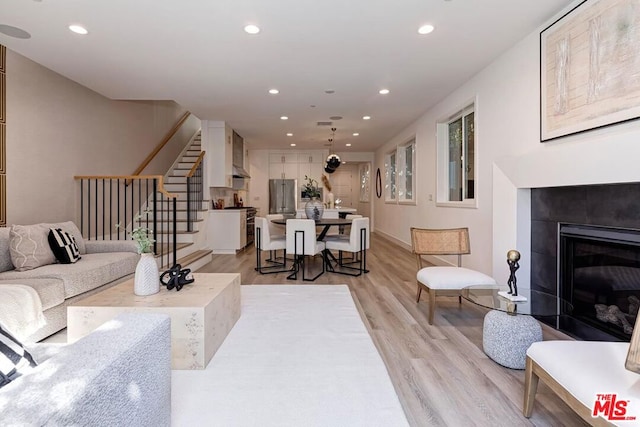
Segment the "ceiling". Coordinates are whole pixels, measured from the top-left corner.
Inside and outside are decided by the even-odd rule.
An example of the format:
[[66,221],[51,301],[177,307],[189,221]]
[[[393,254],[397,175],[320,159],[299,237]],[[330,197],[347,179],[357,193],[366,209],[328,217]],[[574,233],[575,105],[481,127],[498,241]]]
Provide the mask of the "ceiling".
[[[337,129],[334,142],[336,151],[370,151],[382,145],[460,85],[571,2],[567,0],[350,0],[134,0],[1,0],[0,23],[20,28],[31,34],[30,39],[18,39],[0,33],[0,44],[112,99],[143,100],[174,100],[202,119],[225,120],[254,148],[289,148],[295,142],[298,149],[325,148],[333,126]],[[83,36],[70,32],[67,27],[75,23],[85,26],[90,34]],[[417,28],[426,22],[436,27],[430,35],[419,35]],[[257,24],[262,30],[257,36],[244,33],[244,25]],[[343,117],[329,126],[317,126],[317,122],[330,122],[333,115]],[[382,87],[391,90],[387,96],[377,93]],[[277,95],[268,94],[270,88],[280,89]]]

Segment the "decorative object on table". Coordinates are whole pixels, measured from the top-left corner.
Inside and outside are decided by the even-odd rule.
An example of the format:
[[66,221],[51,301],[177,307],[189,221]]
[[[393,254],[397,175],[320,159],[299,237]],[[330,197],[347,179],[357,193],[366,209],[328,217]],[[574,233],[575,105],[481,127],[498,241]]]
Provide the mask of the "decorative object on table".
[[380,168],[378,168],[376,174],[376,194],[377,198],[381,198],[382,194],[382,188],[381,175]]
[[634,35],[637,30],[636,14],[628,0],[584,1],[546,28],[540,34],[540,92],[541,118],[540,141],[544,142],[569,135],[638,118],[640,112],[637,101],[640,91],[636,79],[622,77],[635,75],[637,68],[636,59],[640,50],[640,39]]
[[325,171],[330,174],[334,172],[341,164],[341,160],[339,156],[334,152],[333,148],[333,144],[335,137],[336,128],[331,128],[332,134],[331,138],[328,139],[330,147],[330,153],[326,160]]
[[305,175],[305,180],[308,182],[302,186],[303,189],[310,198],[310,199],[305,205],[305,213],[307,218],[310,219],[317,220],[321,219],[324,212],[324,207],[323,202],[319,199],[320,195],[320,192],[318,188],[318,183],[315,179],[308,177],[310,176]]
[[184,285],[188,284],[193,283],[195,279],[193,277],[189,268],[182,269],[180,264],[173,265],[174,266],[162,273],[160,280],[164,286],[166,286],[169,291],[175,287],[176,291],[180,291]]
[[[151,295],[159,292],[160,288],[159,270],[153,252],[153,245],[155,241],[151,236],[153,231],[147,227],[137,226],[130,232],[125,230],[137,244],[138,253],[141,255],[135,270],[134,283],[134,292],[136,295],[143,296]],[[140,223],[142,218],[151,212],[144,210],[143,214],[139,214],[134,217],[133,223]],[[119,222],[115,228],[124,228]]]
[[507,283],[509,287],[509,292],[502,291],[498,292],[499,295],[512,301],[516,302],[523,301],[527,301],[526,297],[518,295],[517,284],[516,272],[519,268],[519,262],[521,255],[518,250],[509,250],[507,254],[507,262],[509,266],[510,271],[510,275]]
[[335,208],[335,204],[334,200],[335,196],[332,192],[332,187],[330,182],[327,176],[326,175],[322,175],[322,181],[324,185],[324,186],[328,192],[327,197],[327,205],[329,209],[333,209]]

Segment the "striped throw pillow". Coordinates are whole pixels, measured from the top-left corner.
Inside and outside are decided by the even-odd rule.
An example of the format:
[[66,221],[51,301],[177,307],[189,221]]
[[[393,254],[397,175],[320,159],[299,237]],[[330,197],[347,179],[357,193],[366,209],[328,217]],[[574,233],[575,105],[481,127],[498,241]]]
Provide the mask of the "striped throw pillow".
[[63,264],[67,264],[74,263],[80,259],[79,249],[73,236],[59,228],[51,228],[49,232],[48,239],[50,247],[58,261]]
[[27,373],[35,367],[36,363],[31,355],[22,345],[19,341],[15,338],[4,328],[0,324],[0,387],[4,386],[18,377]]

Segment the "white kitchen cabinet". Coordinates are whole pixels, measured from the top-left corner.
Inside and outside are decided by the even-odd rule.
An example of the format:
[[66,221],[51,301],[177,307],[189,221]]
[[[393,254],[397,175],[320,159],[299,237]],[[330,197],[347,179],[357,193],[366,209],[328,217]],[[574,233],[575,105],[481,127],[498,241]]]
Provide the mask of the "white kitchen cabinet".
[[303,184],[306,183],[305,175],[317,180],[320,187],[324,187],[321,178],[324,171],[324,166],[321,159],[323,159],[322,152],[317,152],[303,152],[298,154],[298,182]]
[[270,153],[269,158],[269,179],[298,179],[298,157],[297,153]]
[[219,210],[209,210],[208,239],[209,247],[217,254],[234,254],[245,247],[246,243],[246,211],[241,209],[232,209],[226,210],[223,209]]
[[202,123],[202,134],[203,150],[207,152],[207,174],[209,187],[217,187],[232,188],[233,184],[232,170],[233,156],[233,130],[220,121],[210,121],[204,120]]

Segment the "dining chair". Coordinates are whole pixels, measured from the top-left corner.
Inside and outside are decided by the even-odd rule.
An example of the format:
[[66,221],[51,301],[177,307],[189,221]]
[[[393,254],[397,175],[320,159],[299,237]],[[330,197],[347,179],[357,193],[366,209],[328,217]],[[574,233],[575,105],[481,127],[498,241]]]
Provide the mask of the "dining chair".
[[[282,214],[267,214],[265,217],[268,222],[269,231],[272,238],[277,237],[284,237],[286,232],[285,225],[276,224],[272,222],[273,220],[284,219],[285,216]],[[265,261],[270,263],[275,262],[279,259],[274,251],[270,251],[270,255]]]
[[[255,217],[255,235],[254,239],[256,251],[256,266],[255,270],[262,274],[269,274],[287,271],[286,266],[286,241],[284,235],[276,236],[272,236],[269,225],[270,221],[263,217]],[[262,251],[270,251],[270,256],[267,261],[274,265],[268,266],[262,266]],[[279,249],[284,251],[282,262],[276,261],[275,255]]]
[[[314,220],[308,219],[288,219],[286,223],[286,250],[289,254],[293,254],[294,260],[293,272],[286,279],[297,280],[298,273],[302,268],[302,279],[305,281],[312,281],[316,279],[325,272],[325,261],[324,257],[325,243],[321,241],[316,241],[316,225]],[[305,274],[306,258],[309,256],[315,256],[320,253],[323,257],[322,264],[322,269],[314,278],[307,279]]]
[[[342,270],[333,270],[333,272],[354,276],[359,276],[363,273],[369,272],[366,267],[366,251],[370,246],[370,222],[369,218],[362,217],[353,219],[348,237],[344,236],[333,237],[329,236],[325,239],[325,245],[327,250],[339,250],[338,263]],[[349,262],[345,262],[343,256],[343,252],[350,252],[354,254],[352,258],[349,258]],[[353,264],[358,264],[358,267],[352,267]],[[355,273],[349,273],[350,270]]]
[[[416,302],[419,302],[423,287],[429,294],[429,315],[428,319],[429,325],[433,324],[436,302],[436,296],[458,296],[459,303],[461,303],[461,289],[466,286],[473,285],[496,285],[495,279],[480,272],[462,267],[461,256],[470,253],[470,246],[468,228],[442,229],[424,229],[412,227],[411,231],[412,251],[416,258],[418,270],[416,277],[417,283],[417,293]],[[457,266],[433,266],[423,267],[423,255],[458,255]]]

